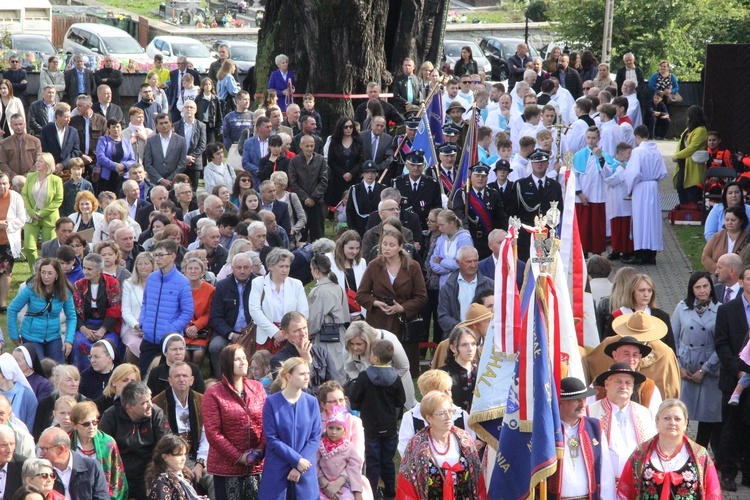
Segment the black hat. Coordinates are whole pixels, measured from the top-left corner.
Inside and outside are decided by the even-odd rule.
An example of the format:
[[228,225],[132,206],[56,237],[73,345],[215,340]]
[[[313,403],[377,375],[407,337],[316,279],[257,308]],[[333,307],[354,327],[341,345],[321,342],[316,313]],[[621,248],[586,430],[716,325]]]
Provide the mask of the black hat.
[[489,166],[486,165],[481,163],[477,163],[471,167],[470,168],[472,174],[488,175],[489,171]]
[[425,156],[423,150],[412,150],[406,157],[406,162],[413,164],[424,164],[424,158]]
[[647,378],[642,374],[632,370],[628,364],[623,362],[612,364],[609,370],[599,375],[594,381],[594,386],[604,386],[605,381],[611,376],[622,373],[633,376],[635,385],[638,385],[644,382]]
[[405,126],[407,129],[414,130],[418,129],[418,128],[420,124],[420,120],[417,118],[411,118],[404,121]]
[[443,127],[443,135],[452,137],[457,135],[461,132],[451,124],[448,124]]
[[547,151],[537,148],[533,152],[529,157],[529,161],[538,163],[540,162],[549,161],[550,155]]
[[652,348],[645,344],[639,341],[635,338],[631,336],[624,336],[619,338],[617,341],[613,342],[605,347],[604,349],[604,353],[613,358],[612,353],[620,347],[626,345],[630,345],[638,347],[642,356],[645,357],[649,355],[652,351]]
[[371,160],[367,160],[363,163],[361,168],[362,172],[373,171],[378,171],[378,169],[375,163]]
[[560,383],[560,400],[572,400],[585,398],[598,394],[597,390],[590,387],[586,387],[584,383],[579,379],[575,377],[568,377],[562,379]]
[[439,153],[443,155],[453,155],[457,154],[458,148],[456,145],[447,143],[448,144],[443,144],[439,149]]
[[504,159],[500,159],[495,163],[493,171],[495,171],[499,169],[508,170],[508,171],[512,170],[510,163],[506,160]]

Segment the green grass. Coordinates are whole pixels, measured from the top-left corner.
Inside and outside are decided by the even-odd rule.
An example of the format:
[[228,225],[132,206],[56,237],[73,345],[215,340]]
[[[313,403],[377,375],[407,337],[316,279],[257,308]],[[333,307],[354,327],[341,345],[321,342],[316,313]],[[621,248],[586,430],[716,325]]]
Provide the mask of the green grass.
[[[8,298],[8,305],[17,294],[20,284],[26,280],[31,276],[27,262],[20,262],[18,261],[14,264],[12,282]],[[11,352],[15,346],[11,346],[7,332],[7,316],[4,314],[0,316],[0,327],[2,331],[6,347],[5,352]]]
[[105,3],[113,7],[125,10],[148,17],[153,17],[152,12],[159,10],[159,6],[162,2],[162,0],[105,0]]
[[467,18],[467,22],[471,23],[475,19],[479,19],[480,23],[492,24],[522,22],[524,21],[524,15],[523,10],[514,8],[514,4],[503,10],[491,11],[480,11],[465,13]]
[[701,260],[701,256],[705,241],[703,234],[703,226],[676,225],[672,227],[676,234],[684,251],[690,260],[694,270],[704,270]]

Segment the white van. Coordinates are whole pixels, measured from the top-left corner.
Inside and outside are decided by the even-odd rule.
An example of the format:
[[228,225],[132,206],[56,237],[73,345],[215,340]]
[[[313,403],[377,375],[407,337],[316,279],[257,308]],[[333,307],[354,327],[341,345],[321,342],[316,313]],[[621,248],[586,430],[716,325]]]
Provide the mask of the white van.
[[74,23],[68,30],[63,41],[63,53],[67,55],[75,55],[79,54],[90,56],[94,55],[101,56],[109,55],[126,64],[130,58],[137,63],[146,63],[150,60],[138,42],[126,32],[118,28],[104,24],[86,23]]

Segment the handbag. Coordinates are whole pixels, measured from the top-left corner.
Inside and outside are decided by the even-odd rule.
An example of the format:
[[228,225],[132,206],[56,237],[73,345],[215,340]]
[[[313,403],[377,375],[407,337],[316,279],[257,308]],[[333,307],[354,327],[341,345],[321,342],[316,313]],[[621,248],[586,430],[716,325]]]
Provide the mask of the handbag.
[[226,161],[227,165],[231,166],[236,172],[243,171],[242,164],[242,155],[239,153],[237,144],[233,144],[229,149]]
[[334,323],[328,323],[324,321],[322,325],[318,334],[318,338],[321,343],[336,343],[340,342],[340,333],[341,331],[340,324]]
[[672,104],[678,103],[682,103],[684,101],[683,100],[682,96],[678,93],[670,93],[667,97],[667,103]]
[[350,314],[361,313],[361,307],[356,301],[356,290],[353,290],[346,285],[346,295]]
[[424,323],[422,318],[418,316],[414,319],[407,321],[403,318],[400,320],[401,332],[401,343],[416,343],[420,342],[424,331]]
[[94,166],[92,170],[91,181],[93,183],[98,183],[101,178],[102,167],[97,165],[95,166]]

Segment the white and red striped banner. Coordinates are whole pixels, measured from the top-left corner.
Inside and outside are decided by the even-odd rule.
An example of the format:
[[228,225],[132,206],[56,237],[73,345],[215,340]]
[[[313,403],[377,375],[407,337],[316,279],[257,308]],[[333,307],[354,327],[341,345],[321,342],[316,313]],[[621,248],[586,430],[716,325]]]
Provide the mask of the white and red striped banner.
[[501,243],[498,260],[495,272],[495,330],[496,334],[494,338],[495,350],[499,353],[513,354],[517,352],[519,342],[521,337],[520,298],[516,280],[516,273],[517,261],[514,249],[515,227],[510,226],[505,240]]

